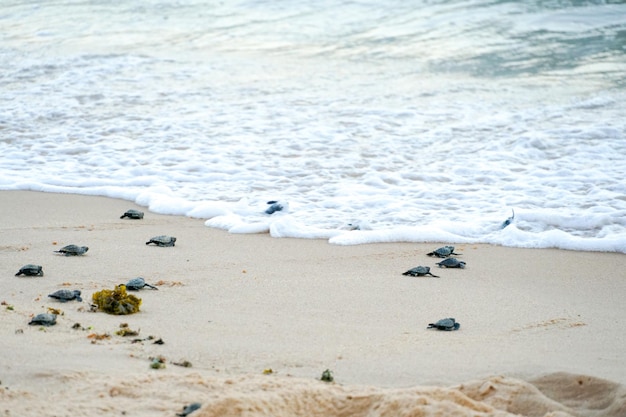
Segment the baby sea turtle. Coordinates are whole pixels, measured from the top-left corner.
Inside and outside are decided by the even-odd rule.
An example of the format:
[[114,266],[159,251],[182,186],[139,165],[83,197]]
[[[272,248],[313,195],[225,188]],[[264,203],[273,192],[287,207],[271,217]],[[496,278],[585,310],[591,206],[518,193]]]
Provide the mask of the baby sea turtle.
[[168,247],[175,246],[176,238],[174,237],[169,236],[165,235],[161,235],[151,238],[147,243],[146,241],[146,245],[150,245],[148,244],[153,243],[159,246],[164,247]]
[[440,330],[449,331],[458,330],[460,327],[460,323],[457,323],[454,318],[446,318],[440,320],[435,323],[430,323],[428,324],[428,328],[434,328]]
[[82,301],[81,294],[81,290],[74,290],[62,289],[48,295],[48,297],[54,298],[61,302],[65,302],[73,300]]
[[280,202],[274,200],[266,202],[269,206],[265,211],[266,214],[270,215],[274,213],[274,212],[281,211],[285,208],[284,207]]
[[460,261],[455,258],[448,258],[436,264],[441,268],[441,267],[450,268],[464,268],[466,264],[464,261]]
[[56,324],[56,317],[58,317],[54,314],[46,313],[41,313],[32,318],[31,321],[27,324],[32,325],[36,325],[51,326]]
[[140,277],[139,277],[129,280],[126,284],[126,289],[132,291],[137,291],[143,289],[144,287],[148,287],[155,290],[158,290],[158,288],[149,284],[145,282],[144,278]]
[[416,267],[411,269],[403,273],[402,275],[411,276],[415,277],[429,275],[433,277],[439,278],[439,276],[433,275],[430,271],[430,267],[422,266],[418,266]]
[[372,226],[366,221],[354,221],[356,222],[348,223],[344,226],[342,228],[350,231],[359,230],[372,230]]
[[27,276],[42,276],[44,275],[43,271],[42,266],[31,264],[27,264],[22,267],[15,275],[16,276],[24,275]]
[[90,249],[86,246],[79,246],[72,244],[65,246],[54,252],[63,254],[66,256],[74,256],[83,255]]
[[180,413],[175,414],[180,417],[185,417],[192,413],[193,412],[201,408],[202,405],[199,403],[194,403],[184,406],[183,411]]
[[515,213],[514,215],[514,211],[512,208],[512,215],[504,221],[501,225],[501,229],[503,229],[510,225],[514,221]]
[[454,246],[445,246],[437,249],[427,254],[429,256],[433,256],[441,258],[446,258],[451,255],[459,255],[461,254],[454,253]]
[[130,219],[143,219],[144,215],[144,213],[138,210],[132,209],[128,209],[119,219],[123,219],[127,217]]

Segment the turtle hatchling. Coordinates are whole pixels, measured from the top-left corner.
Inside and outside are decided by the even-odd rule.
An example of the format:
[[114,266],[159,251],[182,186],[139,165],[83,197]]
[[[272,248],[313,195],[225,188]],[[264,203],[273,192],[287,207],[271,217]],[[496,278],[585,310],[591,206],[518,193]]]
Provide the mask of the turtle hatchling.
[[270,215],[276,212],[282,211],[284,208],[283,204],[282,204],[278,201],[273,200],[267,202],[268,206],[266,210],[265,211],[266,214]]
[[56,324],[56,317],[58,317],[54,314],[46,313],[41,313],[32,318],[31,321],[27,324],[32,325],[36,325],[51,326]]
[[126,283],[126,289],[132,291],[137,291],[143,289],[144,287],[148,287],[155,290],[158,290],[158,288],[145,282],[145,279],[141,277],[137,277],[130,280]]
[[48,295],[48,297],[54,298],[61,302],[65,302],[73,300],[82,301],[81,294],[81,290],[74,290],[62,289]]
[[502,223],[500,228],[503,229],[513,223],[515,216],[514,210],[512,208],[512,215],[508,218]]
[[433,256],[441,258],[446,258],[450,256],[451,255],[461,255],[453,252],[455,248],[452,246],[445,246],[437,249],[427,254],[429,256]]
[[430,323],[428,324],[428,328],[434,328],[438,330],[449,331],[457,330],[461,327],[459,322],[458,324],[454,318],[446,318],[438,321],[434,323]]
[[126,218],[133,219],[143,219],[144,215],[144,213],[138,210],[133,209],[129,209],[119,218],[122,219]]
[[197,410],[201,408],[202,405],[199,403],[194,403],[184,406],[183,411],[180,413],[175,414],[179,417],[185,417]]
[[455,258],[448,258],[436,264],[441,268],[443,267],[448,268],[465,268],[466,263]]
[[176,238],[171,236],[164,235],[160,235],[152,238],[148,241],[147,240],[146,245],[153,243],[158,246],[165,247],[170,247],[175,246]]
[[439,278],[439,276],[433,275],[430,271],[430,267],[422,266],[417,266],[403,273],[402,275],[417,277],[422,276],[429,275],[433,277]]
[[60,249],[54,252],[59,253],[60,253],[66,256],[74,256],[83,255],[90,249],[86,246],[79,246],[72,244],[65,246]]
[[24,275],[27,276],[42,276],[44,275],[43,271],[42,266],[31,264],[27,264],[22,267],[15,275],[16,276]]

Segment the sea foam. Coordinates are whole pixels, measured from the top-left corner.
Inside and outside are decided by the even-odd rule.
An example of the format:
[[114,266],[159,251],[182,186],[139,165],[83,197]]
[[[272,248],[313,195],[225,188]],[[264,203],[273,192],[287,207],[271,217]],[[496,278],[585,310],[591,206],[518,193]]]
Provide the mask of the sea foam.
[[[0,189],[89,194],[130,200],[156,213],[205,218],[207,225],[238,233],[268,233],[275,237],[316,238],[342,245],[400,241],[479,242],[514,246],[626,252],[626,163],[626,113],[623,69],[626,59],[619,36],[626,27],[622,5],[546,8],[497,3],[455,8],[435,4],[416,9],[400,2],[385,8],[332,1],[318,8],[289,3],[264,10],[220,4],[211,13],[196,5],[139,9],[78,5],[70,10],[19,5],[8,8],[4,18],[13,22],[2,35],[0,50],[6,61],[0,107]],[[267,201],[287,202],[290,210],[267,215]],[[509,227],[500,228],[513,209],[516,215]]]

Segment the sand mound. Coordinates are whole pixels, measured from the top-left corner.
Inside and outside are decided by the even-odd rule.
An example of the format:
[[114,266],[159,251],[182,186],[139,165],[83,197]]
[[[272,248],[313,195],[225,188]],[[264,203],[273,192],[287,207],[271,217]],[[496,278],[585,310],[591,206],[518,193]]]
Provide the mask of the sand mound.
[[600,417],[626,416],[626,387],[608,380],[582,375],[573,375],[565,373],[555,373],[531,381],[544,395],[568,407],[582,415]]
[[407,389],[379,389],[372,387],[347,387],[315,381],[291,380],[280,379],[274,381],[243,378],[232,384],[231,389],[220,392],[212,399],[205,403],[198,417],[218,417],[305,416],[313,417],[344,416],[358,417],[363,416],[373,417],[392,416],[433,416],[437,415],[458,416],[506,416],[510,414],[495,409],[491,406],[475,401],[457,390],[448,388],[426,387]]
[[298,415],[314,417],[331,416],[371,417],[402,416],[510,416],[515,415],[533,417],[537,416],[556,417],[574,416],[621,417],[626,416],[626,388],[613,382],[587,376],[560,373],[546,376],[530,383],[513,378],[499,377],[473,381],[459,386],[447,388],[435,387],[421,387],[406,389],[383,389],[371,387],[347,387],[315,381],[289,380],[264,381],[257,378],[243,378],[232,384],[232,389],[223,391],[206,403],[198,417],[226,416],[232,417],[291,416]]
[[474,400],[512,413],[530,417],[549,416],[560,416],[619,417],[626,416],[626,388],[616,383],[588,376],[563,373],[555,373],[527,382],[520,381],[511,378],[495,377],[485,380],[477,380],[458,386],[459,390]]
[[33,386],[14,390],[7,388],[0,390],[0,401],[4,415],[70,416],[75,417],[99,415],[105,410],[107,415],[160,416],[172,416],[182,411],[184,405],[196,402],[203,404],[191,417],[290,417],[295,416],[318,417],[431,417],[439,416],[472,417],[624,417],[626,413],[626,387],[612,382],[587,376],[561,373],[548,375],[529,382],[507,377],[497,376],[450,387],[381,388],[372,386],[343,385],[316,380],[274,375],[243,374],[229,378],[176,370],[173,374],[157,371],[131,375],[86,372],[42,373],[32,376]]

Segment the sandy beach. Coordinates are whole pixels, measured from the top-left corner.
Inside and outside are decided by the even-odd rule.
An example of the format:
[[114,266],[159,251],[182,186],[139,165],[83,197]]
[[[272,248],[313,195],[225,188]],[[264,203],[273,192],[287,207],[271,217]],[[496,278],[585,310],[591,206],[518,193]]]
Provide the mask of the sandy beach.
[[[483,245],[454,245],[467,265],[465,269],[439,269],[427,253],[443,244],[392,243],[337,247],[324,240],[278,239],[265,234],[241,235],[204,227],[204,220],[153,214],[130,202],[102,197],[2,190],[0,194],[0,267],[3,273],[0,295],[0,416],[173,416],[193,401],[203,404],[192,416],[510,416],[626,416],[626,324],[624,320],[626,293],[626,258],[624,254],[512,248]],[[91,308],[92,294],[140,276],[159,289],[137,292],[142,301],[140,313],[117,317]],[[32,315],[48,312],[49,307],[60,310],[55,327],[29,326]],[[46,295],[63,288],[81,290],[83,302],[59,303]],[[452,316],[462,325],[458,332],[427,330],[428,323]],[[53,252],[70,243],[90,247],[85,256],[65,257]],[[430,266],[439,278],[402,276],[402,272],[418,265]],[[157,234],[177,237],[175,247],[156,247],[144,243]],[[13,276],[25,264],[43,265],[44,277]],[[143,220],[119,219],[130,208],[146,211]],[[137,336],[117,336],[121,323],[138,332]],[[326,368],[332,371],[334,382],[322,382],[319,377]],[[152,368],[155,358],[164,363],[161,369]]]

